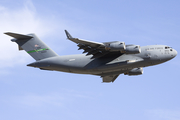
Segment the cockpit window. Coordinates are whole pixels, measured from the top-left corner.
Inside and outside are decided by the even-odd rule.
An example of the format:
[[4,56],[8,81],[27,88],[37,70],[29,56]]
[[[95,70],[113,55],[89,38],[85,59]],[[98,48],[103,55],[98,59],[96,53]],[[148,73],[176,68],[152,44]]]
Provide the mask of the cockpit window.
[[167,46],[164,48],[167,49],[172,48]]

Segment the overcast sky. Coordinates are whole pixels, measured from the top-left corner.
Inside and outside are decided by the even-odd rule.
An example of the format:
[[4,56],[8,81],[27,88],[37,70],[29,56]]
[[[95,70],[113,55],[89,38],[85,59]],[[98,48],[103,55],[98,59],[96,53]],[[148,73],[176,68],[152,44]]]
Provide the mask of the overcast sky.
[[108,1],[100,0],[51,0],[47,1],[41,0],[1,0],[0,5],[0,64],[0,120],[82,120],[130,120],[134,119],[141,120],[180,120],[180,79],[179,75],[180,65],[180,57],[178,55],[173,59],[165,63],[155,66],[144,68],[144,74],[137,76],[130,76],[120,75],[114,83],[102,83],[101,78],[97,76],[73,74],[60,72],[40,70],[36,68],[28,67],[26,65],[36,61],[24,51],[18,51],[17,44],[10,41],[11,37],[4,35],[3,32],[13,32],[27,34],[34,33],[59,55],[80,54],[84,51],[78,51],[77,45],[66,39],[64,31],[66,28],[72,35],[72,36],[98,42],[123,41],[127,44],[136,44],[141,46],[158,44],[171,46],[180,53],[180,0],[112,0]]

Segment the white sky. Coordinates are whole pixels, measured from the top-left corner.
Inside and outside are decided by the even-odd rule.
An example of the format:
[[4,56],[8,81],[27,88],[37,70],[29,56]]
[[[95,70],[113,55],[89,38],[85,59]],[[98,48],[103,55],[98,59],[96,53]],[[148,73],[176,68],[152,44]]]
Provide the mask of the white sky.
[[93,41],[101,42],[116,41],[123,41],[127,44],[137,44],[142,46],[147,45],[159,44],[168,45],[179,51],[180,38],[179,34],[180,30],[180,9],[179,7],[180,1],[174,0],[161,0],[157,1],[153,0],[149,1],[139,0],[135,1],[129,0],[113,0],[109,1],[95,0],[88,1],[78,0],[53,0],[49,1],[37,0],[8,0],[4,1],[0,1],[0,47],[1,51],[0,64],[0,119],[3,120],[37,120],[41,119],[46,120],[73,120],[97,120],[101,119],[105,120],[114,119],[133,120],[131,119],[146,120],[180,120],[180,94],[180,81],[178,73],[180,68],[179,55],[170,61],[160,65],[144,68],[144,75],[132,77],[120,75],[113,84],[103,84],[100,77],[89,75],[81,75],[59,72],[45,71],[25,66],[30,63],[35,61],[23,51],[19,52],[16,44],[10,41],[11,38],[2,33],[11,31],[25,34],[34,33],[55,51],[60,55],[81,54],[82,51],[78,51],[77,45],[67,40],[63,29],[67,29],[73,36]]

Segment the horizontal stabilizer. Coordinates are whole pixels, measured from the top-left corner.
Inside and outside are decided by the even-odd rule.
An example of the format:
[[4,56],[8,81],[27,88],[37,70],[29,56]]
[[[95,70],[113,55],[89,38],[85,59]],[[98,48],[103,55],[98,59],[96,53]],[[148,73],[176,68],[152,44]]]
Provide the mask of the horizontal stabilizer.
[[17,39],[29,39],[34,38],[32,36],[19,34],[15,33],[7,32],[8,33],[3,33],[7,35],[8,35]]

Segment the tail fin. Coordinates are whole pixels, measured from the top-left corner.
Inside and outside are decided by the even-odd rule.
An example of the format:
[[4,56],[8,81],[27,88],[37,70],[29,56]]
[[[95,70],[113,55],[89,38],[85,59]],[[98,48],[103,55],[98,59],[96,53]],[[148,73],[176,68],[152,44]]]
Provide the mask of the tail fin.
[[23,35],[21,34],[7,32],[7,33],[4,34],[11,36],[12,37],[13,37],[15,38],[10,41],[15,42],[19,45],[19,50],[24,50],[36,60],[36,61],[39,60],[51,57],[58,56],[53,50],[52,50],[44,43],[34,34]]

